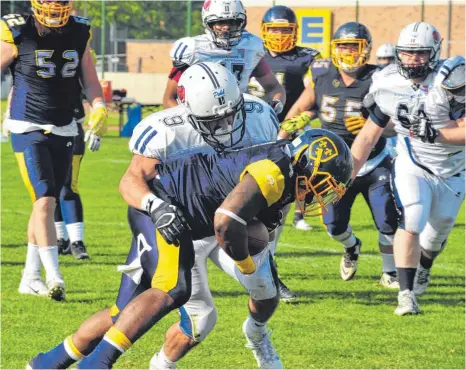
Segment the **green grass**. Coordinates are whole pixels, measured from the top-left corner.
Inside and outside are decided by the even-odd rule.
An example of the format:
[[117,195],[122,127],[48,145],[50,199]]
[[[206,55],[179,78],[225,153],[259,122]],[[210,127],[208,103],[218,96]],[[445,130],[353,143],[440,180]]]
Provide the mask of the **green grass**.
[[[281,304],[270,323],[273,333],[272,338],[286,368],[465,368],[464,269],[464,206],[461,212],[446,249],[434,267],[432,282],[427,294],[419,300],[425,315],[415,317],[396,317],[393,313],[396,303],[396,292],[381,288],[377,284],[381,269],[376,232],[366,205],[359,198],[353,212],[353,228],[364,244],[357,275],[353,281],[344,282],[339,278],[340,247],[329,238],[317,219],[312,220],[314,228],[311,232],[296,231],[287,223],[278,253],[279,271],[283,280],[299,295],[299,303],[291,305]],[[90,314],[114,303],[120,281],[116,266],[124,263],[132,235],[126,222],[126,207],[118,192],[118,184],[130,159],[126,140],[114,137],[104,138],[101,150],[95,153],[86,153],[82,166],[80,184],[85,213],[87,246],[92,259],[87,262],[76,261],[70,256],[60,256],[62,270],[66,279],[68,299],[64,304],[39,298],[19,295],[17,291],[26,253],[26,228],[31,206],[29,198],[19,176],[19,172],[9,143],[1,145],[2,179],[1,318],[1,368],[24,368],[27,361],[39,352],[50,349],[75,330]],[[219,314],[217,326],[208,338],[179,363],[179,368],[256,368],[252,355],[246,348],[241,326],[247,314],[247,296],[241,287],[209,263],[210,282]],[[153,352],[160,349],[166,328],[177,319],[177,313],[170,313],[117,362],[118,368],[147,368]]]

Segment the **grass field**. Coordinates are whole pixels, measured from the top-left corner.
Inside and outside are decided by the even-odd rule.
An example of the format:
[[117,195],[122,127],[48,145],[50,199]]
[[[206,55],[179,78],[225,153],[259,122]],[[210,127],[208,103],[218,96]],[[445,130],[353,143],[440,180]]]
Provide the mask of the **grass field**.
[[[464,312],[465,284],[464,263],[465,259],[464,206],[449,240],[448,246],[434,267],[432,282],[427,294],[418,300],[426,314],[414,317],[396,317],[393,313],[396,303],[396,292],[384,289],[376,284],[380,276],[381,264],[377,244],[377,236],[367,207],[359,198],[354,208],[352,227],[364,243],[357,276],[353,281],[345,282],[339,278],[340,246],[329,239],[317,218],[312,221],[314,228],[311,232],[295,231],[288,222],[279,247],[278,259],[280,276],[300,296],[297,304],[281,304],[270,323],[273,333],[272,339],[286,368],[465,368],[465,321]],[[90,314],[114,303],[120,279],[116,266],[124,263],[131,239],[126,220],[126,207],[118,192],[118,184],[130,159],[126,139],[107,137],[98,153],[86,153],[80,176],[80,190],[85,208],[86,242],[92,259],[86,262],[76,261],[70,256],[61,256],[61,267],[66,279],[68,301],[61,303],[17,294],[17,290],[25,257],[27,240],[26,229],[31,206],[29,198],[20,178],[10,144],[1,144],[1,210],[2,220],[1,277],[1,368],[24,368],[27,361],[39,352],[50,349],[75,330]],[[178,364],[179,368],[256,368],[252,355],[246,348],[241,326],[247,314],[247,296],[241,287],[210,264],[210,281],[219,313],[217,327],[206,340]],[[147,368],[153,352],[161,347],[166,328],[178,318],[173,312],[158,324],[118,361],[117,368]]]

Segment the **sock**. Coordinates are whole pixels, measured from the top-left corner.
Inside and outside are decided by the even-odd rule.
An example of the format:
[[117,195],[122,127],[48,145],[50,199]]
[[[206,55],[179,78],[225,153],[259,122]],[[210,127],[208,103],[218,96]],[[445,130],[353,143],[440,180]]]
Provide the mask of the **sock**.
[[164,352],[164,347],[163,345],[161,349],[160,349],[159,353],[154,355],[151,360],[150,363],[153,367],[163,369],[169,368],[173,368],[173,365],[177,362],[171,361],[166,357],[166,356]]
[[63,281],[63,277],[59,269],[58,262],[58,250],[57,246],[52,246],[48,247],[44,247],[38,248],[40,259],[43,265],[46,272],[46,281],[53,280]]
[[58,222],[55,222],[56,233],[57,235],[57,239],[62,239],[67,240],[69,239],[66,227],[64,222],[62,221]]
[[413,290],[414,280],[416,272],[416,268],[397,268],[400,287],[400,291],[408,290],[411,291]]
[[300,212],[295,212],[294,215],[294,221],[298,221],[303,219],[303,214]]
[[82,222],[76,222],[78,223],[68,224],[66,226],[70,240],[71,244],[77,241],[83,241],[84,227],[84,223]]
[[[329,233],[330,237],[336,241],[342,244],[344,248],[348,249],[349,248],[355,247],[357,243],[357,239],[352,231],[351,227],[349,225],[347,229],[347,230],[341,234],[337,235],[333,235]],[[358,253],[359,255],[359,250]]]
[[27,253],[24,271],[24,275],[35,278],[41,278],[41,259],[39,253],[38,246],[28,242],[27,249]]
[[84,357],[74,345],[70,335],[65,341],[61,343],[57,346],[48,352],[37,355],[31,362],[33,368],[63,369],[67,368]]
[[396,268],[394,259],[394,255],[392,254],[381,253],[382,259],[382,263],[383,263],[382,267],[382,271],[385,273],[389,273],[397,271],[396,270]]
[[266,331],[266,323],[263,323],[256,320],[249,315],[246,321],[246,330],[249,334],[256,335],[261,335],[265,333]]
[[433,259],[430,258],[423,253],[421,253],[420,264],[424,269],[429,269],[432,267],[433,263]]

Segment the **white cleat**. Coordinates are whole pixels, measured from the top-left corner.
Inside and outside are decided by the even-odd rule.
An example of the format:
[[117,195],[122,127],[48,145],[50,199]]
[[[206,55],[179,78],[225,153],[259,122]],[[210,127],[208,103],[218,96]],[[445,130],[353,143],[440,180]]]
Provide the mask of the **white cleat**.
[[350,248],[345,249],[345,252],[341,259],[340,266],[340,272],[341,278],[345,281],[351,280],[355,276],[357,269],[358,259],[362,245],[361,239],[357,239],[357,242],[355,246]]
[[397,277],[396,273],[390,273],[384,272],[381,277],[381,278],[378,284],[386,288],[393,289],[400,289],[398,277]]
[[49,280],[48,282],[47,280],[48,293],[48,297],[53,300],[60,301],[64,301],[66,297],[65,294],[65,288],[64,281],[62,280]]
[[163,360],[159,359],[158,354],[157,352],[152,358],[150,362],[149,370],[160,370],[177,369],[177,367],[176,362],[171,362],[169,363]]
[[414,283],[413,290],[415,294],[416,295],[420,295],[424,294],[429,284],[430,280],[430,269],[426,269],[424,268],[420,265],[418,265],[417,268]]
[[46,285],[43,280],[39,277],[28,277],[23,274],[18,291],[21,294],[27,294],[39,296],[48,296],[48,289]]
[[279,356],[270,340],[270,332],[258,333],[248,333],[248,320],[247,318],[243,325],[243,332],[246,337],[247,341],[246,347],[251,349],[256,360],[258,365],[259,369],[284,369]]
[[299,219],[301,220],[294,221],[293,224],[294,227],[299,230],[306,231],[312,230],[312,226],[307,223],[304,219]]
[[398,305],[394,312],[395,314],[399,316],[420,314],[421,312],[419,305],[417,303],[415,295],[413,291],[407,289],[398,293]]

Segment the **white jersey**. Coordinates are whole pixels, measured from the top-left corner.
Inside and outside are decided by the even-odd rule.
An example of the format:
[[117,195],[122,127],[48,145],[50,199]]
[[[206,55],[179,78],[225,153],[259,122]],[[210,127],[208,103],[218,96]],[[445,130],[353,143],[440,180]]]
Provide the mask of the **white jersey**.
[[[188,110],[183,104],[175,107],[151,114],[139,123],[134,130],[129,146],[130,150],[135,154],[157,159],[161,161],[198,152],[213,152],[213,148],[206,143],[202,137],[192,126],[188,120]],[[278,118],[271,107],[260,99],[244,93],[246,116],[244,139],[234,148],[247,147],[258,144],[275,141],[278,134]]]
[[430,73],[422,83],[415,85],[409,80],[400,75],[397,69],[397,65],[393,64],[378,72],[373,75],[373,83],[364,102],[367,107],[375,102],[384,114],[390,117],[398,134],[397,143],[397,154],[405,160],[409,160],[437,176],[447,178],[464,170],[465,166],[464,146],[439,143],[424,143],[419,137],[410,137],[409,128],[414,120],[425,117],[432,122],[432,126],[436,129],[455,127],[456,123],[450,119],[451,110],[448,98],[445,91],[441,86],[444,76],[435,72]]
[[222,64],[236,76],[239,82],[240,91],[244,93],[248,90],[248,83],[252,73],[265,53],[263,44],[260,38],[244,30],[240,42],[229,50],[221,49],[214,44],[210,35],[205,34],[192,37],[183,38],[175,42],[170,52],[170,56],[175,67],[186,65],[190,66],[197,63],[204,62],[217,62]]

